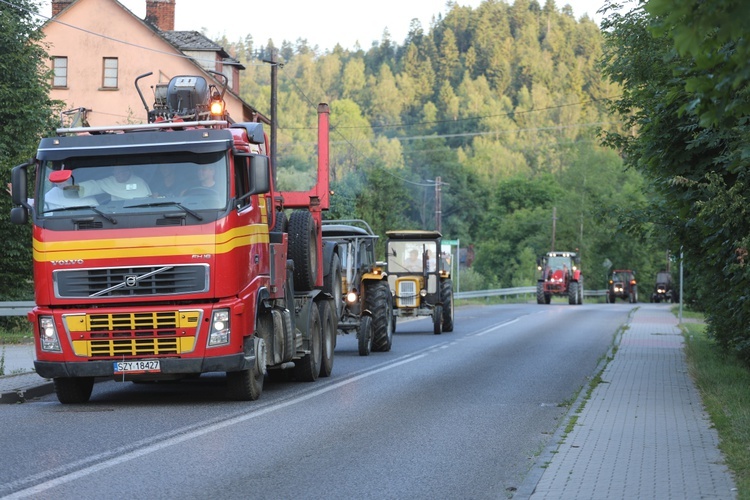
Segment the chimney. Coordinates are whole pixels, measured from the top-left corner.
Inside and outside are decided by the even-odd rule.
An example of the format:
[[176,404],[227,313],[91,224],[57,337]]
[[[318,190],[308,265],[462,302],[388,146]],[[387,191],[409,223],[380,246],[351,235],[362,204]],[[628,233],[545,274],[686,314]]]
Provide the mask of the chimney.
[[146,0],[146,15],[145,20],[156,26],[161,31],[174,31],[175,1],[177,0]]
[[51,4],[52,6],[52,17],[57,15],[63,10],[69,6],[75,0],[52,0]]

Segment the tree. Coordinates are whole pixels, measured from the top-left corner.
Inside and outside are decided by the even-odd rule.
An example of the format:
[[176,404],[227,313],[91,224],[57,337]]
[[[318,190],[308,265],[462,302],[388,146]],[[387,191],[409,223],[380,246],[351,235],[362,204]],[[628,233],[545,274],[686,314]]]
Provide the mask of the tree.
[[[0,11],[0,51],[3,55],[0,59],[0,155],[4,184],[10,176],[10,169],[15,165],[33,158],[40,138],[54,130],[53,119],[57,104],[48,98],[51,79],[49,60],[41,42],[43,35],[33,16],[39,7],[31,0],[17,0],[14,7],[4,6]],[[0,231],[3,235],[4,246],[0,263],[0,296],[6,299],[30,298],[30,282],[32,275],[31,235],[29,226],[17,226],[10,223],[8,216],[0,217]],[[11,203],[8,196],[1,196],[0,209],[5,214],[9,214]]]
[[663,199],[654,221],[669,233],[673,252],[682,247],[696,287],[689,291],[696,305],[705,308],[709,332],[723,348],[733,351],[750,364],[750,305],[746,300],[750,279],[747,251],[750,246],[750,225],[746,208],[750,202],[747,192],[748,156],[747,90],[750,78],[745,61],[734,61],[734,54],[746,52],[746,34],[737,15],[748,8],[743,2],[672,2],[660,0],[648,11],[641,5],[624,14],[614,11],[604,20],[606,73],[623,86],[623,95],[612,104],[625,117],[628,125],[638,134],[610,134],[607,141],[623,150],[629,164],[645,173]]

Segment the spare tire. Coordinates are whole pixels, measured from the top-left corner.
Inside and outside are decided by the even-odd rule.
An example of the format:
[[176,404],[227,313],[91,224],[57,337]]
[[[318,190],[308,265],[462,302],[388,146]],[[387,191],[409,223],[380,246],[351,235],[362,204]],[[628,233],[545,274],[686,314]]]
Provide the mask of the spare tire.
[[288,234],[289,242],[289,257],[294,261],[294,288],[298,291],[308,291],[314,289],[317,279],[320,246],[318,242],[318,232],[312,214],[304,209],[292,212],[289,222]]

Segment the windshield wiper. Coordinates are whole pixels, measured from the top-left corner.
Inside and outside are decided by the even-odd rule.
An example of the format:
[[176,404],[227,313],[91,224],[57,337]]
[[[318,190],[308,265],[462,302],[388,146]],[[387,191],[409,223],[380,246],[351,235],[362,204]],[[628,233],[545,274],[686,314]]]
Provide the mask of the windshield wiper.
[[117,224],[117,220],[113,217],[105,213],[100,210],[95,206],[91,205],[81,205],[77,206],[73,206],[63,207],[52,209],[46,210],[40,213],[40,215],[55,212],[61,212],[82,209],[89,209],[102,217],[114,225]]
[[162,201],[158,202],[151,202],[133,205],[128,205],[123,208],[142,208],[146,207],[167,206],[176,206],[183,210],[201,222],[204,218],[199,214],[191,209],[188,208],[176,201]]

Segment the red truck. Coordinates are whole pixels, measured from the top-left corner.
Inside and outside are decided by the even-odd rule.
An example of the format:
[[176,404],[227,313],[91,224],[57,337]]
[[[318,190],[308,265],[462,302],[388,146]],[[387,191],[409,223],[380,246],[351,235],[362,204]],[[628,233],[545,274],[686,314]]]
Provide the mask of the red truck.
[[[53,379],[58,400],[63,403],[88,402],[97,376],[133,382],[193,378],[207,372],[226,372],[228,398],[253,401],[261,395],[265,375],[288,370],[297,380],[312,381],[331,374],[336,330],[333,296],[323,288],[321,214],[329,208],[329,107],[325,104],[318,105],[318,150],[317,183],[307,192],[281,192],[274,186],[269,141],[262,125],[270,121],[258,113],[252,122],[232,123],[223,108],[224,85],[210,76],[184,75],[155,86],[155,103],[148,111],[148,124],[58,129],[58,136],[41,139],[35,159],[12,170],[13,223],[33,225],[33,265],[36,307],[29,313],[36,345],[35,369],[40,376]],[[31,170],[36,170],[33,198],[26,198]]]

